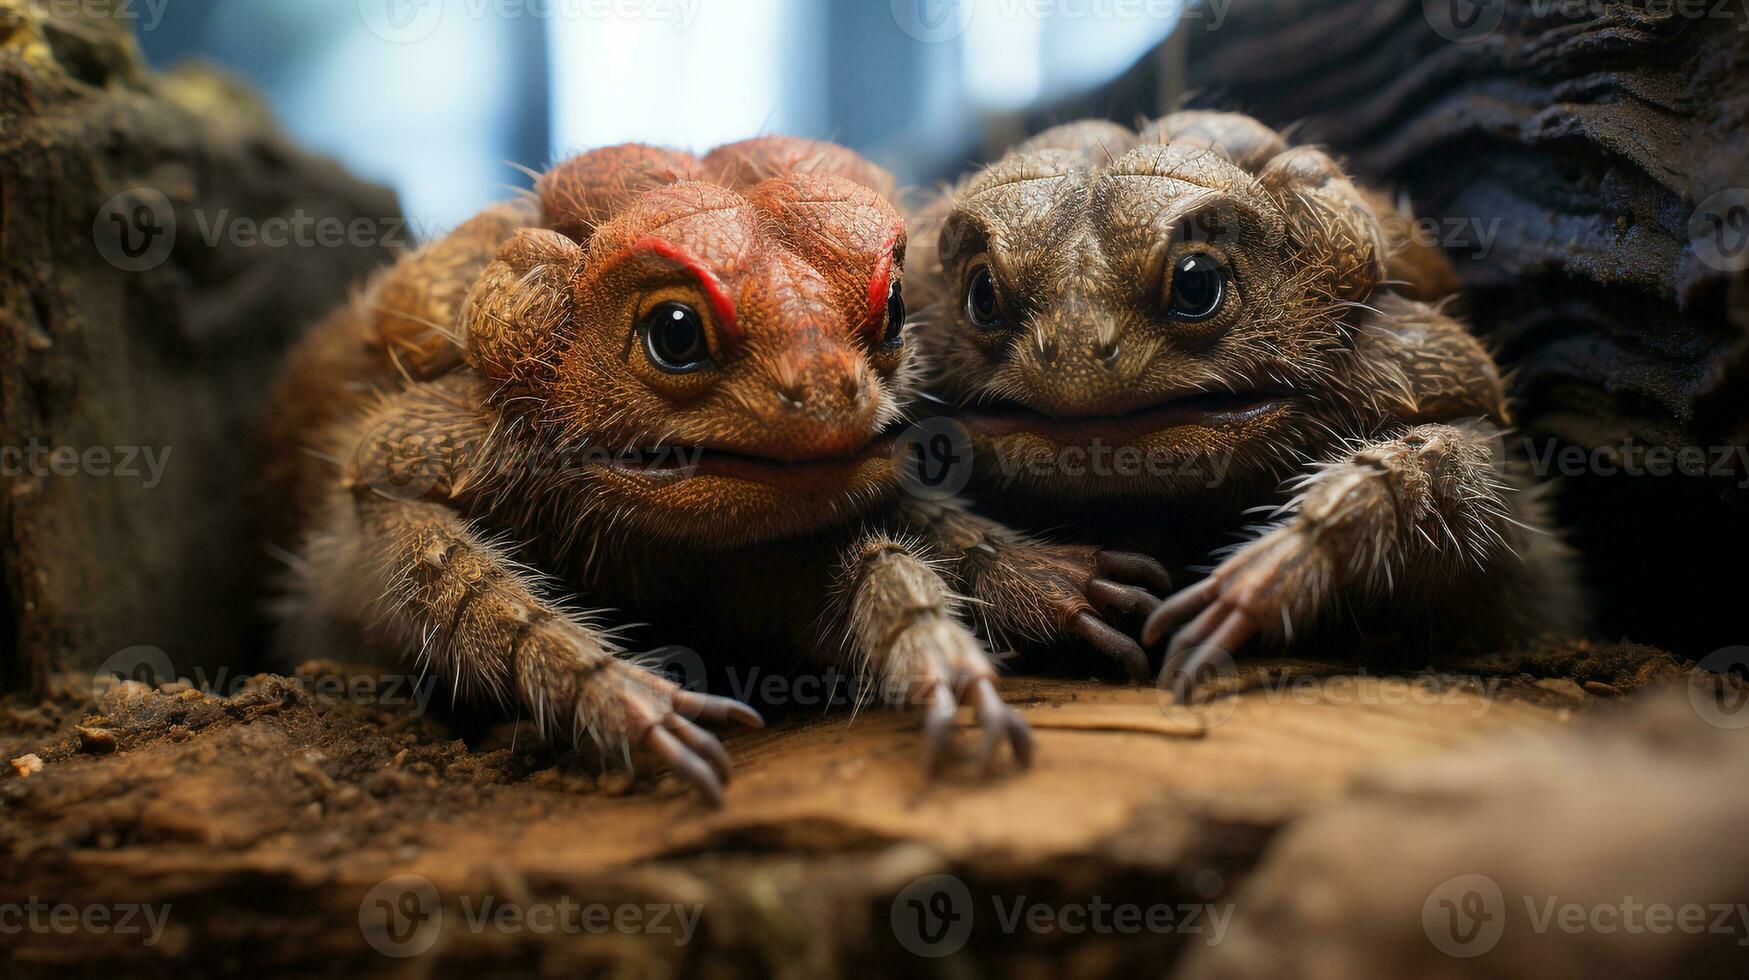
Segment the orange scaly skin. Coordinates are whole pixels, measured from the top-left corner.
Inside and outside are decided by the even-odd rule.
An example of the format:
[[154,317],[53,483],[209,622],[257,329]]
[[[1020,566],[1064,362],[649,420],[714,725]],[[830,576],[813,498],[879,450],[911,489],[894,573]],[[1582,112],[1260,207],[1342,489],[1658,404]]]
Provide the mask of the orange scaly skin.
[[[1018,527],[1076,528],[1088,541],[1138,548],[1180,567],[1202,560],[1254,512],[1270,516],[1205,579],[1174,597],[1152,616],[1143,637],[1153,643],[1175,629],[1163,673],[1184,697],[1198,671],[1256,639],[1282,646],[1322,626],[1359,621],[1362,634],[1406,633],[1411,649],[1465,640],[1494,642],[1576,625],[1583,607],[1565,548],[1547,532],[1545,508],[1498,438],[1509,421],[1501,372],[1464,326],[1423,300],[1456,281],[1440,252],[1387,243],[1373,203],[1322,151],[1294,146],[1248,116],[1181,111],[1136,131],[1100,120],[1069,124],[1039,134],[930,204],[915,225],[913,295],[925,299],[917,336],[936,391],[952,403],[974,440],[972,498],[989,513]],[[1103,447],[1105,472],[1088,472],[1088,449]]]
[[269,479],[303,533],[286,639],[293,647],[364,635],[447,676],[459,692],[516,703],[547,735],[654,754],[713,801],[730,771],[723,746],[691,720],[760,722],[754,711],[731,699],[683,691],[624,652],[606,613],[717,657],[792,663],[791,651],[848,663],[926,705],[925,744],[932,769],[944,757],[957,707],[973,707],[985,732],[980,757],[988,763],[1006,741],[1023,763],[1031,751],[1026,725],[996,695],[994,665],[959,613],[970,606],[995,635],[1044,640],[1074,631],[1136,660],[1141,650],[1101,621],[1094,607],[1144,608],[1152,593],[1102,578],[1109,574],[1162,583],[1158,566],[1088,548],[1043,545],[965,512],[955,502],[929,503],[902,494],[886,432],[905,412],[914,373],[899,300],[906,240],[886,174],[844,149],[812,141],[771,137],[723,147],[703,157],[632,144],[568,159],[538,180],[536,200],[497,206],[403,261],[316,330],[294,356],[273,416]]

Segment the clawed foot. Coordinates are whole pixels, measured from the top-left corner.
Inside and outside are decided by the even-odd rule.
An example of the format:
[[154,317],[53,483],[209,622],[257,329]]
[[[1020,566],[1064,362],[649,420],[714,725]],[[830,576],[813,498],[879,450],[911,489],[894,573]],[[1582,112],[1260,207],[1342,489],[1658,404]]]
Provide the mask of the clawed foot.
[[1132,679],[1145,682],[1149,679],[1148,660],[1142,646],[1129,636],[1111,625],[1103,618],[1115,613],[1144,615],[1160,606],[1160,596],[1171,592],[1171,576],[1157,560],[1139,554],[1098,550],[1094,548],[1069,549],[1082,553],[1088,570],[1081,592],[1093,609],[1079,611],[1066,624],[1067,629],[1085,640],[1101,653],[1122,664]]
[[1143,644],[1154,646],[1175,628],[1160,675],[1161,683],[1170,680],[1176,702],[1185,705],[1207,671],[1217,669],[1259,634],[1279,632],[1290,639],[1295,612],[1317,608],[1330,585],[1330,566],[1309,535],[1292,525],[1274,530],[1231,556],[1205,579],[1172,596],[1149,616],[1142,633]]
[[590,690],[606,692],[608,701],[594,712],[601,741],[613,745],[615,729],[637,748],[661,760],[677,776],[713,806],[720,805],[731,771],[730,756],[717,737],[698,725],[695,720],[715,724],[735,723],[750,728],[763,728],[764,721],[757,711],[733,699],[683,690],[661,675],[624,660],[611,660],[599,667],[593,680],[603,687],[585,686],[584,700],[592,700]]
[[931,776],[941,775],[952,755],[956,716],[960,707],[972,707],[982,735],[974,760],[983,771],[992,771],[1003,744],[1008,743],[1019,766],[1030,767],[1033,756],[1033,742],[1029,725],[997,694],[993,666],[976,637],[949,617],[932,617],[908,627],[897,641],[899,661],[916,664],[917,674],[908,686],[910,699],[923,705],[923,765]]
[[721,805],[723,790],[731,775],[730,757],[718,738],[688,719],[699,718],[717,724],[732,722],[754,729],[763,728],[764,720],[755,710],[740,702],[727,698],[681,690],[674,693],[671,700],[672,710],[646,731],[642,746],[667,763],[673,772],[714,806]]
[[924,768],[933,777],[941,774],[951,753],[957,710],[966,704],[973,708],[982,736],[975,760],[980,769],[989,772],[1005,739],[1011,746],[1016,762],[1023,768],[1030,768],[1033,758],[1033,743],[1030,728],[1014,709],[1003,702],[989,677],[977,677],[966,682],[956,693],[944,684],[934,684],[924,721]]

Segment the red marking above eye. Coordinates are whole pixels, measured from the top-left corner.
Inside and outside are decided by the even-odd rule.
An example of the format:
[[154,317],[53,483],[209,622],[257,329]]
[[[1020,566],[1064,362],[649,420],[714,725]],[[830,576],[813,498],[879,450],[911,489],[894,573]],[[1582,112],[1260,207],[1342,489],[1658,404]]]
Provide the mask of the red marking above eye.
[[877,263],[868,288],[868,317],[864,329],[872,338],[871,342],[878,343],[885,335],[885,319],[895,263],[894,247],[897,243],[900,232],[895,231],[885,244],[882,256]]
[[652,253],[679,266],[697,281],[711,308],[712,317],[721,341],[730,346],[740,342],[744,335],[737,321],[737,311],[722,282],[709,267],[685,249],[667,240],[655,237],[643,237],[634,241],[620,254],[609,260],[609,265],[634,252]]

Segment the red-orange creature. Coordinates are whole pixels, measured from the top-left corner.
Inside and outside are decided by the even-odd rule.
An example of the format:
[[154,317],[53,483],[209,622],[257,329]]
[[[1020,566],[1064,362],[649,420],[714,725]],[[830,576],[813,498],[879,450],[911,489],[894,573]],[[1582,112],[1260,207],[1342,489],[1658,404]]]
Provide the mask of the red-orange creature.
[[1151,609],[1153,594],[1118,577],[1164,589],[1164,571],[1150,561],[1089,548],[1045,545],[944,502],[904,494],[888,434],[903,419],[916,372],[903,328],[905,233],[887,174],[839,146],[769,137],[723,147],[703,157],[631,144],[582,154],[541,176],[533,200],[494,207],[396,266],[316,330],[295,354],[273,416],[270,478],[301,530],[287,639],[295,652],[333,637],[371,639],[438,671],[463,695],[487,695],[530,715],[546,735],[651,752],[714,800],[730,773],[726,750],[694,721],[762,723],[743,703],[680,688],[623,650],[619,625],[646,621],[664,642],[691,645],[709,658],[842,661],[924,704],[927,760],[941,765],[959,706],[971,706],[984,732],[979,756],[988,763],[1006,742],[1023,764],[1032,751],[1026,724],[998,698],[993,662],[965,617],[1002,642],[1078,634],[1133,664],[1141,650],[1098,613]]

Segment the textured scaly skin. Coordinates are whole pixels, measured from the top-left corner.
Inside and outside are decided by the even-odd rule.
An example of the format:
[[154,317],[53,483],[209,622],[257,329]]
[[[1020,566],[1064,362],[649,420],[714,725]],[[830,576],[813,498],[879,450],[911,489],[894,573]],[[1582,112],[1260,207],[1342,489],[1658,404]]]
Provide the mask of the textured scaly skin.
[[[974,477],[968,493],[983,511],[1016,527],[1067,528],[1089,542],[1142,550],[1179,569],[1218,556],[1213,574],[1174,597],[1152,616],[1143,638],[1152,643],[1176,628],[1164,667],[1183,695],[1196,672],[1257,638],[1280,647],[1327,627],[1347,637],[1402,632],[1413,649],[1510,640],[1543,629],[1572,629],[1583,608],[1567,551],[1550,533],[1544,502],[1501,445],[1510,417],[1500,372],[1484,348],[1436,302],[1456,281],[1440,252],[1386,240],[1377,211],[1382,198],[1358,190],[1327,154],[1295,146],[1253,119],[1229,113],[1179,112],[1136,131],[1092,120],[1049,129],[929,203],[913,226],[912,290],[923,302],[916,333],[935,392],[954,405],[973,438]],[[1214,256],[1231,272],[1225,302],[1208,321],[1191,322],[1166,315],[1174,264],[1192,251]],[[966,291],[978,268],[990,269],[1002,308],[997,328],[978,325],[967,310]],[[1103,445],[1110,463],[1095,475],[1072,453]],[[1119,446],[1134,454],[1123,470],[1111,454]]]
[[[1146,604],[1149,592],[1101,579],[1107,568],[1161,581],[1155,568],[1088,548],[1041,545],[948,502],[926,503],[902,494],[885,432],[905,411],[915,376],[912,352],[887,323],[889,292],[902,275],[906,239],[886,174],[844,149],[810,141],[770,137],[727,146],[701,157],[634,144],[568,159],[540,178],[533,199],[496,206],[393,267],[312,333],[294,356],[272,413],[267,481],[296,554],[285,641],[295,651],[366,638],[439,673],[460,695],[493,698],[558,740],[591,738],[615,755],[647,750],[714,800],[728,775],[727,752],[691,720],[759,722],[756,713],[732,700],[684,692],[625,652],[619,627],[649,622],[665,642],[788,668],[799,655],[847,663],[925,705],[928,759],[939,762],[962,703],[980,716],[985,762],[1007,741],[1023,763],[1031,750],[1026,725],[996,696],[994,664],[963,616],[971,610],[997,636],[1053,640],[1068,629],[1098,638],[1111,633],[1092,606]],[[699,371],[665,372],[647,356],[638,325],[663,301],[687,303],[703,319],[710,358]]]

